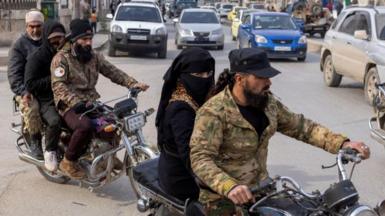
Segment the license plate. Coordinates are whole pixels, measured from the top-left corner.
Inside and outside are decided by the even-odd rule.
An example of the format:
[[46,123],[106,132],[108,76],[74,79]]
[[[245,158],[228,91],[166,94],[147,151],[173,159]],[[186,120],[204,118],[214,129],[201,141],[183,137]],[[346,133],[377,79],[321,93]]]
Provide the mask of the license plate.
[[131,35],[130,38],[132,40],[147,40],[147,36],[139,35]]
[[201,42],[209,41],[209,38],[202,37],[199,37],[195,38],[195,41],[203,41]]
[[291,47],[285,46],[275,46],[274,49],[276,51],[291,51]]
[[325,29],[321,28],[314,28],[315,31],[323,31]]

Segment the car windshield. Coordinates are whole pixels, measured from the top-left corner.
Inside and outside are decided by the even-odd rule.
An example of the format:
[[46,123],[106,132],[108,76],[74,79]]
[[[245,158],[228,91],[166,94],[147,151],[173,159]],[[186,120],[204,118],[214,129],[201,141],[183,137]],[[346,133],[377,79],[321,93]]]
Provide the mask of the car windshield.
[[383,13],[381,14],[377,14],[376,17],[376,26],[378,39],[383,40],[385,40],[385,14]]
[[228,9],[232,10],[233,9],[233,5],[223,5],[222,8],[224,9]]
[[133,6],[121,6],[116,16],[116,21],[133,21],[150,22],[161,23],[161,17],[158,10],[154,7]]
[[214,12],[185,12],[182,17],[181,19],[181,23],[211,23],[215,24],[219,23],[218,19]]
[[262,4],[254,4],[253,7],[253,9],[264,9],[264,5]]
[[258,15],[254,16],[254,28],[257,29],[279,29],[290,30],[294,30],[297,28],[296,27],[292,20],[289,16],[277,15]]

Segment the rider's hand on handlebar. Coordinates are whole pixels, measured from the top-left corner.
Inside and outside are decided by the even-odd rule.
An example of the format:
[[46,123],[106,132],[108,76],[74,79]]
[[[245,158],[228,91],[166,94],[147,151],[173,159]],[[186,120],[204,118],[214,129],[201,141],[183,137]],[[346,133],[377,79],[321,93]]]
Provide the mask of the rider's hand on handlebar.
[[352,141],[348,141],[343,144],[342,148],[350,148],[356,151],[360,154],[362,159],[368,159],[370,156],[370,151],[369,147],[362,142]]
[[142,83],[137,83],[135,84],[131,87],[136,88],[137,88],[143,91],[146,91],[149,87],[149,85]]
[[237,185],[228,193],[227,197],[234,203],[238,205],[243,204],[245,204],[251,201],[253,201],[255,202],[254,198],[248,186],[244,185]]

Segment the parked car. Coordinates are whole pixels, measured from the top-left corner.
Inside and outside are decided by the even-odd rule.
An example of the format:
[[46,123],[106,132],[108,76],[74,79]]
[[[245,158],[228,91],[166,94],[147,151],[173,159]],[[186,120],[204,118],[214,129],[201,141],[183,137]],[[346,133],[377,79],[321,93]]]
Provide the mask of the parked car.
[[220,16],[220,18],[227,18],[228,13],[233,9],[234,5],[235,4],[227,3],[216,3],[215,6]]
[[287,13],[271,12],[257,12],[245,16],[245,20],[243,24],[240,24],[238,36],[238,45],[240,48],[249,47],[257,47],[266,51],[269,58],[296,58],[300,61],[305,61],[307,50],[307,39],[295,24],[291,17]]
[[342,12],[326,34],[321,52],[320,68],[323,73],[324,81],[327,86],[336,87],[340,85],[343,76],[351,78],[364,84],[364,91],[366,100],[372,105],[374,97],[378,92],[374,84],[385,82],[385,7],[378,7],[374,8],[366,7],[351,7],[342,11]]
[[143,3],[122,3],[118,6],[117,11],[113,17],[111,14],[107,15],[108,18],[112,18],[110,26],[109,47],[108,52],[109,56],[115,56],[116,50],[132,52],[133,51],[152,52],[156,52],[159,58],[166,58],[167,52],[167,40],[168,36],[167,29],[161,16],[161,13],[158,7],[153,4]]
[[176,30],[175,43],[179,50],[185,46],[214,47],[221,50],[224,48],[224,34],[222,26],[215,12],[210,9],[184,9],[179,19],[173,19],[176,24]]
[[235,41],[237,40],[239,28],[240,24],[242,24],[244,20],[245,15],[248,15],[255,12],[262,12],[266,10],[252,9],[247,9],[245,10],[240,10],[235,18],[232,22],[231,28],[232,40]]
[[236,17],[240,10],[244,10],[248,8],[245,7],[235,6],[236,7],[232,7],[234,8],[228,13],[227,18],[231,23],[235,17]]
[[264,4],[262,3],[252,3],[248,5],[249,10],[250,9],[254,9],[265,10],[266,9]]

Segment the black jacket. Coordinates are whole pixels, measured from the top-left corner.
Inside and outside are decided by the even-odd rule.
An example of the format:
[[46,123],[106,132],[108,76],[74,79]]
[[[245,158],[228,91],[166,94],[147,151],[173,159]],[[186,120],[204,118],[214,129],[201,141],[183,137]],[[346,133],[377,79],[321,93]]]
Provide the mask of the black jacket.
[[159,178],[161,187],[165,190],[165,192],[182,200],[189,198],[198,199],[199,195],[199,188],[196,183],[191,170],[189,155],[190,151],[189,144],[194,125],[195,116],[195,112],[186,102],[176,101],[169,104],[166,108],[164,118],[161,124],[163,128],[163,134],[158,134],[158,138],[162,143],[163,149],[160,156],[159,163]]
[[29,38],[25,32],[20,38],[16,40],[9,52],[8,71],[8,79],[12,92],[17,95],[22,95],[27,92],[25,88],[24,82],[25,68],[28,56],[39,48],[41,44],[41,40],[39,41],[35,41]]
[[26,70],[24,80],[25,85],[26,89],[36,97],[39,101],[46,102],[53,100],[53,94],[51,86],[51,73],[50,68],[51,62],[56,52],[50,45],[48,39],[48,35],[52,33],[52,30],[59,27],[63,29],[63,32],[65,32],[64,26],[58,22],[54,21],[46,21],[43,27],[43,34],[42,45],[33,53],[28,57],[26,66]]

